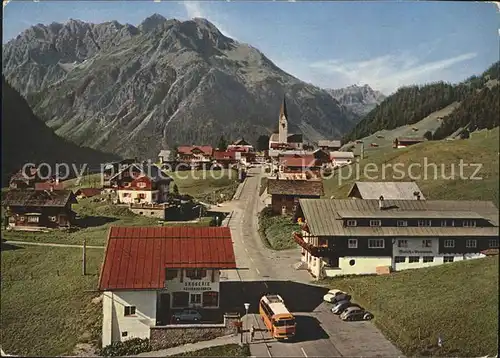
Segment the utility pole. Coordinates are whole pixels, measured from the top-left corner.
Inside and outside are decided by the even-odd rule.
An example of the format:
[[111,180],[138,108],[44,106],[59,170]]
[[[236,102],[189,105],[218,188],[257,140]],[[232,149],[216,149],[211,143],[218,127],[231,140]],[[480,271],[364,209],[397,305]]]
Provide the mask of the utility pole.
[[82,249],[82,272],[85,277],[86,274],[86,238],[84,238]]

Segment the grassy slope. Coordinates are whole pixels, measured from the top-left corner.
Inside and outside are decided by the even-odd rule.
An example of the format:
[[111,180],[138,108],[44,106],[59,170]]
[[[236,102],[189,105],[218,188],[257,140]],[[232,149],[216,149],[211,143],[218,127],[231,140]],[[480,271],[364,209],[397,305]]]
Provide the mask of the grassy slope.
[[[170,172],[169,174],[174,180],[174,182],[178,187],[180,193],[190,195],[202,201],[212,203],[220,202],[230,200],[234,195],[238,186],[238,174],[236,170],[206,171],[199,170],[195,171],[188,171]],[[220,193],[225,196],[221,198]]]
[[[157,226],[159,220],[133,214],[127,208],[119,207],[101,202],[96,203],[89,199],[80,199],[78,204],[73,204],[73,210],[90,222],[91,221],[95,222],[94,226],[84,228],[74,232],[53,231],[48,233],[10,232],[2,230],[2,235],[3,239],[8,240],[46,242],[70,244],[82,244],[85,237],[88,245],[105,245],[109,228],[112,226]],[[202,218],[201,221],[193,223],[188,222],[184,223],[163,223],[169,226],[208,226],[211,218]]]
[[2,244],[2,293],[1,297],[2,317],[1,332],[3,349],[9,354],[26,355],[51,356],[71,353],[77,343],[99,338],[101,326],[101,304],[91,303],[91,299],[99,294],[83,292],[96,288],[98,270],[101,262],[103,251],[96,249],[89,249],[87,253],[87,266],[89,275],[81,276],[81,250],[72,248],[32,247],[27,246],[14,250],[5,250]]
[[[447,199],[490,200],[499,204],[499,157],[498,153],[499,139],[499,128],[490,131],[483,131],[473,134],[469,140],[444,141],[432,141],[419,144],[403,149],[384,148],[367,154],[361,163],[360,170],[361,176],[357,178],[352,167],[344,167],[341,172],[342,178],[351,178],[340,180],[339,173],[330,179],[325,180],[325,198],[333,195],[337,198],[345,198],[355,180],[368,180],[363,174],[363,169],[367,163],[373,163],[380,169],[384,163],[389,164],[403,163],[407,174],[407,167],[413,163],[421,163],[423,168],[424,158],[427,158],[427,163],[437,163],[439,168],[444,165],[444,176],[451,176],[451,164],[455,163],[455,180],[444,180],[440,174],[435,181],[433,167],[428,168],[428,180],[424,179],[424,171],[417,168],[412,169],[413,176],[420,175],[422,179],[416,181],[427,199]],[[480,163],[482,167],[479,174],[484,180],[462,180],[458,178],[460,173],[458,165],[461,159],[466,163]],[[383,170],[378,171],[378,180],[387,181],[393,181],[393,169],[389,167],[386,171],[385,179],[381,179]],[[476,169],[472,167],[464,167],[464,175],[469,178]],[[372,177],[377,173],[368,172]],[[353,174],[349,176],[349,170],[353,170]],[[407,176],[405,180],[411,180]]]
[[276,250],[284,250],[296,247],[298,247],[292,237],[292,233],[298,230],[298,224],[292,222],[292,217],[288,216],[272,215],[270,209],[266,207],[259,215],[259,233],[265,245],[270,248]]
[[[498,256],[447,264],[436,267],[398,272],[388,276],[372,276],[329,279],[324,281],[329,287],[342,289],[351,293],[354,301],[358,302],[374,313],[376,325],[382,329],[385,335],[401,349],[405,355],[414,356],[434,355],[439,356],[480,356],[497,354],[498,322]],[[440,334],[445,342],[443,348],[436,348],[437,338]]]

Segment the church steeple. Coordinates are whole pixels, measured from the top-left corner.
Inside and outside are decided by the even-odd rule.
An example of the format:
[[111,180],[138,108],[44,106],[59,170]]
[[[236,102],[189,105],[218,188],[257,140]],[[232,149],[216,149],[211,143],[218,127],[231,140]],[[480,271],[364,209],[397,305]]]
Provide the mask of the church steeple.
[[280,112],[280,117],[281,119],[284,115],[287,120],[288,118],[288,117],[286,105],[286,99],[284,95],[283,100],[283,101],[281,105]]
[[288,133],[288,119],[285,95],[280,109],[279,122],[279,132],[278,136],[279,140],[279,143],[287,143]]

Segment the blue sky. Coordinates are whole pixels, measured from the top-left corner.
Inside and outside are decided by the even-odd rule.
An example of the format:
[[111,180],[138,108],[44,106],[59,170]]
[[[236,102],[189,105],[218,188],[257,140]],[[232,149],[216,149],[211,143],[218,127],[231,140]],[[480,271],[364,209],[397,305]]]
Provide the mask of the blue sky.
[[403,85],[432,82],[440,80],[458,82],[473,74],[479,74],[499,58],[499,9],[496,4],[475,2],[415,2],[405,1],[363,2],[239,1],[201,2],[149,1],[44,1],[35,2],[12,0],[4,7],[3,36],[4,43],[32,25],[39,23],[64,22],[71,18],[96,23],[112,20],[137,25],[145,18],[155,13],[171,18],[185,20],[195,17],[205,17],[213,23],[226,35],[256,47],[283,69],[302,80],[326,88],[339,88],[354,84],[367,84],[388,94]]

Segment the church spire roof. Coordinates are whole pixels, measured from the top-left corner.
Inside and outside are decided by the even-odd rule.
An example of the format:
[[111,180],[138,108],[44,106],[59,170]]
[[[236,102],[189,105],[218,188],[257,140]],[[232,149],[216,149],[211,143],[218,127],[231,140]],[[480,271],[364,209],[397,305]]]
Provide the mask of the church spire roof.
[[287,120],[288,118],[288,117],[286,105],[286,100],[284,95],[283,100],[283,101],[281,105],[280,112],[280,118],[284,115]]

